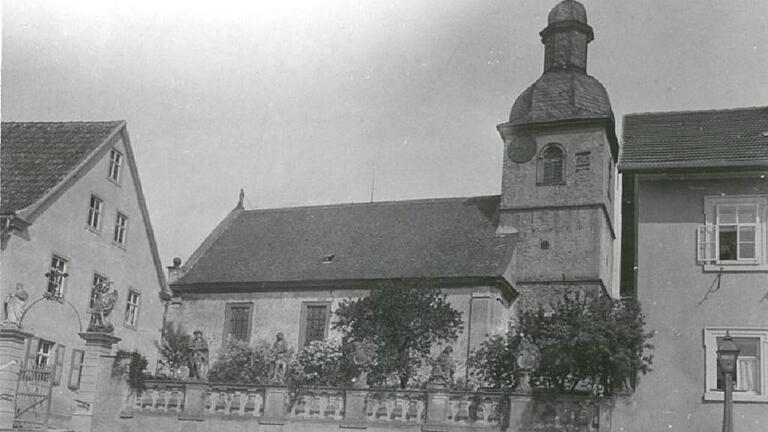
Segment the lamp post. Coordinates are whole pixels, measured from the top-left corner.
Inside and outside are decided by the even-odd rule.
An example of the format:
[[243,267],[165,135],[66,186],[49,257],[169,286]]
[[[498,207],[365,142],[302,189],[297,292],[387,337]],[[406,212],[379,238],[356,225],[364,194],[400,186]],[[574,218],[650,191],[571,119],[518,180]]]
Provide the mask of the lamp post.
[[725,335],[722,339],[717,350],[717,358],[718,366],[724,375],[724,399],[723,432],[733,432],[733,416],[732,418],[733,406],[732,399],[733,385],[732,380],[736,370],[737,360],[740,350],[727,330]]

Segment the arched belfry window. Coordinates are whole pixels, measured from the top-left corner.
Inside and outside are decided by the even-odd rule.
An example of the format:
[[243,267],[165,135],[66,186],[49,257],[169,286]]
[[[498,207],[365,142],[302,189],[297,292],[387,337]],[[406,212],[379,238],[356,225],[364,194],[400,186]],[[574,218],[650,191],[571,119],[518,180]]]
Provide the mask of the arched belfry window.
[[537,183],[541,185],[556,184],[564,184],[565,153],[562,147],[558,144],[553,143],[547,145],[541,152],[537,160]]

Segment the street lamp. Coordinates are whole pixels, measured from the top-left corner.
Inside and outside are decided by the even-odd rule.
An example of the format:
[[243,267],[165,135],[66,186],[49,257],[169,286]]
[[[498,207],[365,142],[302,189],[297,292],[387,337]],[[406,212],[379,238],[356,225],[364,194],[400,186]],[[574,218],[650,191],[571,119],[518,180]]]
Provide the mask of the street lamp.
[[717,360],[719,369],[724,373],[724,399],[723,432],[733,432],[733,419],[732,414],[733,408],[732,399],[733,385],[732,380],[736,370],[737,360],[740,350],[727,330],[725,335],[722,339],[717,350]]

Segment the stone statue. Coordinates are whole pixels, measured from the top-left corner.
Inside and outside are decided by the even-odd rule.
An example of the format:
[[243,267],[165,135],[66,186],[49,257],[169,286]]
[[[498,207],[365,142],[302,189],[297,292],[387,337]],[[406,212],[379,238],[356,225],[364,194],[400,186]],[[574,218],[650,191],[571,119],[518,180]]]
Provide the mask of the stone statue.
[[354,343],[355,345],[355,351],[353,357],[353,362],[359,371],[359,374],[352,386],[358,388],[367,388],[367,376],[374,359],[375,347],[370,341],[363,341]]
[[270,351],[271,363],[270,383],[275,384],[283,384],[284,382],[288,366],[288,348],[283,333],[279,332],[276,335],[276,339]]
[[447,386],[453,384],[455,369],[454,361],[452,357],[452,352],[453,350],[451,346],[446,346],[444,350],[432,361],[432,370],[431,370],[429,383],[436,385]]
[[87,331],[92,332],[100,332],[111,333],[114,331],[114,327],[111,323],[108,318],[117,303],[118,296],[117,289],[109,293],[111,282],[107,282],[94,287],[95,294],[91,316]]
[[207,343],[202,336],[202,331],[198,330],[194,330],[194,338],[190,343],[189,347],[191,351],[189,370],[190,370],[189,374],[190,378],[201,380],[205,380],[207,376],[209,360],[209,351]]
[[22,283],[17,283],[16,290],[14,293],[10,293],[4,300],[4,319],[1,324],[7,327],[13,327],[20,328],[21,324],[21,321],[29,295],[24,289]]

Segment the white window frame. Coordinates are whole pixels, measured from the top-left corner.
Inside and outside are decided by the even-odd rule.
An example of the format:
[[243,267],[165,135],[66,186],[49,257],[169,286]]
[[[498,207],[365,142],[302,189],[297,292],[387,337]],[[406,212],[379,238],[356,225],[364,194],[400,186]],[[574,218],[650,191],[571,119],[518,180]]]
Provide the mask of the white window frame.
[[123,160],[124,158],[123,153],[116,149],[117,148],[112,148],[110,152],[108,175],[107,174],[108,179],[115,183],[119,183],[121,177]]
[[[52,254],[51,261],[47,278],[46,293],[48,293],[57,296],[63,296],[65,287],[66,279],[65,275],[67,272],[67,268],[69,264],[68,260],[56,254]],[[55,286],[53,293],[50,289],[51,285]],[[60,266],[54,265],[57,261],[63,265]]]
[[54,366],[53,362],[55,362],[55,351],[56,343],[45,339],[38,339],[34,360],[34,367],[37,369],[49,369],[53,370]]
[[119,211],[118,211],[116,215],[114,230],[113,235],[113,241],[116,245],[125,246],[129,219],[127,215]]
[[[130,288],[126,297],[126,305],[124,317],[124,326],[131,328],[136,328],[138,323],[139,312],[141,297],[141,293],[138,291]],[[135,302],[130,301],[133,294],[135,297]]]
[[[94,231],[100,231],[103,217],[103,213],[104,201],[100,197],[95,194],[91,194],[89,198],[88,211],[88,215],[87,222],[88,228]],[[92,205],[95,201],[96,206]]]
[[733,337],[743,337],[756,338],[760,339],[759,350],[760,364],[759,368],[760,378],[760,394],[756,394],[737,391],[732,392],[734,402],[763,402],[768,403],[768,357],[768,328],[742,327],[705,327],[704,332],[705,364],[705,384],[704,401],[724,401],[724,392],[716,389],[717,385],[717,338],[726,336],[726,331]]
[[[768,208],[768,196],[762,195],[705,196],[704,210],[705,216],[705,224],[697,227],[697,261],[704,266],[704,271],[768,271],[768,264],[766,260],[766,208]],[[720,260],[719,248],[720,230],[718,209],[727,206],[756,206],[756,220],[754,224],[748,223],[743,223],[739,226],[755,226],[755,257],[735,260]],[[737,237],[739,231],[737,224]],[[739,249],[737,244],[737,255]]]

